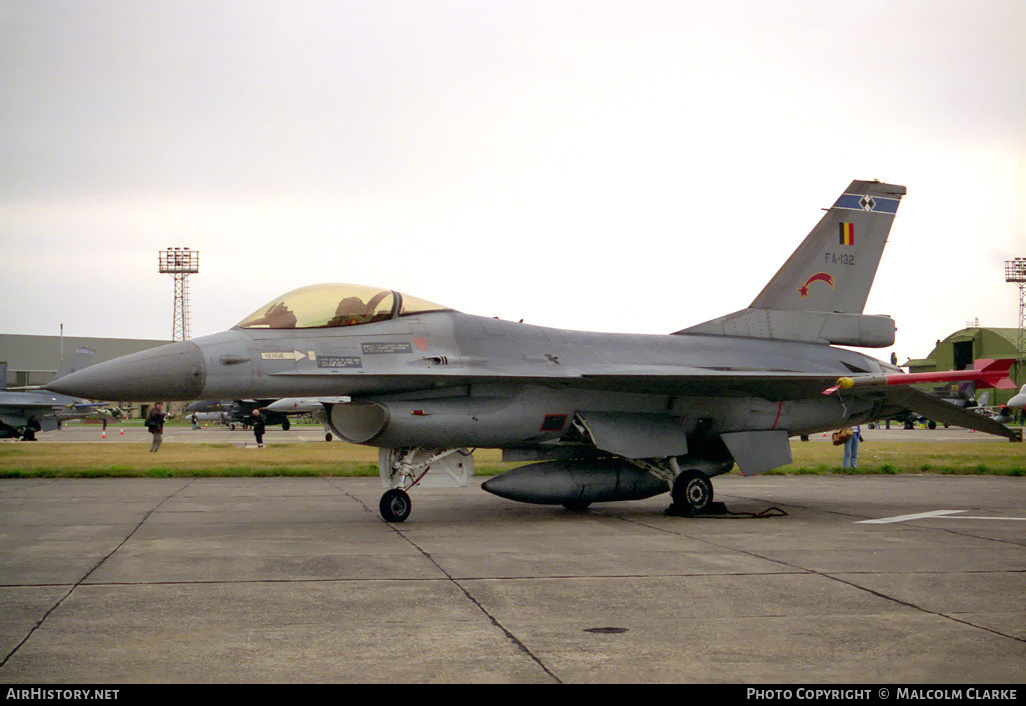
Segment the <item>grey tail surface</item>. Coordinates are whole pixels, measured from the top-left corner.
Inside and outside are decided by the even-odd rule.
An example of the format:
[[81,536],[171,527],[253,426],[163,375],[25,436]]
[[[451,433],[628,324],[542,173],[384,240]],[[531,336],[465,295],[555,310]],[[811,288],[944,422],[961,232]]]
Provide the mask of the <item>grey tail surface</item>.
[[906,187],[876,182],[855,180],[845,191],[752,303],[751,308],[848,313],[862,314],[901,198],[906,192]]
[[63,377],[71,373],[78,371],[91,365],[95,354],[95,350],[85,347],[79,347],[76,351],[64,364],[54,377],[56,379]]
[[881,347],[893,345],[894,323],[889,317],[862,315],[901,198],[906,194],[906,187],[881,182],[855,180],[842,194],[747,309],[678,332],[824,342],[858,346]]

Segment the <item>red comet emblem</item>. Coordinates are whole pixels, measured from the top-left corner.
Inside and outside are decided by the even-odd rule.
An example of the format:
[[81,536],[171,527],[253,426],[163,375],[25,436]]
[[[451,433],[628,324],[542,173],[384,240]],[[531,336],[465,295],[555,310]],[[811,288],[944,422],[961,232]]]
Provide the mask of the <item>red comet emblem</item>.
[[833,289],[833,277],[829,274],[820,272],[809,277],[805,284],[798,288],[800,298],[806,298],[808,295],[808,288],[810,284],[816,281],[822,281],[829,285]]

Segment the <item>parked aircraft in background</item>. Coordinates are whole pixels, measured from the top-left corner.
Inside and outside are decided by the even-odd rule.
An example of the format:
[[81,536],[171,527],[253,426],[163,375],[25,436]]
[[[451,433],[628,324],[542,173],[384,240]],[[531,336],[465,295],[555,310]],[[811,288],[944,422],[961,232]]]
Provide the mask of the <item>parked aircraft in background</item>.
[[201,400],[190,403],[184,410],[184,415],[188,417],[195,414],[200,421],[213,421],[227,425],[234,429],[236,425],[249,426],[252,422],[252,410],[260,409],[267,425],[280,425],[286,432],[292,427],[288,416],[309,414],[319,423],[325,426],[326,442],[332,439],[325,411],[325,406],[349,400],[345,397],[327,396],[319,398],[294,398],[250,400]]
[[[1020,440],[1021,433],[901,383],[923,381],[893,365],[839,346],[892,347],[896,328],[891,317],[862,314],[904,187],[877,182],[853,181],[748,308],[668,335],[594,333],[541,327],[470,315],[392,290],[352,285],[311,285],[279,296],[226,332],[155,348],[92,367],[54,383],[51,389],[103,399],[158,400],[346,395],[351,401],[323,404],[331,427],[342,440],[379,447],[379,468],[386,488],[379,507],[386,521],[405,521],[411,509],[409,490],[418,485],[465,485],[473,474],[472,447],[502,448],[505,460],[534,461],[485,481],[483,489],[514,500],[582,508],[593,502],[639,499],[670,491],[672,513],[706,512],[713,498],[712,477],[738,466],[746,477],[791,463],[789,438],[894,416],[907,408],[938,420]],[[681,261],[663,273],[686,277],[689,268],[710,265]],[[638,296],[638,306],[654,305],[639,286],[628,291]],[[668,309],[686,307],[686,302],[663,302]]]
[[[110,413],[107,403],[97,403],[84,399],[56,393],[43,389],[6,390],[7,362],[1,362],[0,368],[0,438],[20,438],[25,441],[34,441],[36,432],[46,432],[58,429],[63,421]],[[57,374],[58,378],[84,368],[91,363],[95,351],[88,348],[79,348]]]
[[[989,405],[990,391],[988,390],[974,400],[975,405],[967,405],[972,411],[995,420],[1003,424],[1007,424],[1013,420],[1013,414],[1007,404],[999,405]],[[1010,360],[1009,363],[1015,362]]]
[[934,394],[957,406],[966,407],[975,407],[981,404],[986,404],[986,400],[988,399],[989,391],[985,392],[981,397],[982,402],[977,400],[976,391],[976,385],[972,380],[959,383],[951,383],[947,385],[934,388]]
[[[1007,374],[1014,363],[1014,359],[991,360],[987,359],[980,359],[974,362],[974,368],[953,374],[963,379],[970,377],[976,372],[986,368],[986,376],[967,380],[959,384],[951,384],[933,388],[933,394],[951,404],[977,413],[1005,424],[1012,420],[1006,405],[989,406],[990,391],[989,389],[977,398],[976,387],[999,387],[1009,389],[1014,386]],[[937,422],[923,415],[907,411],[896,418],[904,423],[906,429],[912,429],[916,423],[924,424],[930,429],[936,429]],[[914,373],[911,375],[942,376],[952,373]],[[989,384],[988,380],[993,381],[994,385]],[[951,426],[945,422],[944,427]]]
[[215,419],[216,414],[234,429],[235,425],[248,426],[252,423],[252,410],[261,409],[265,418],[265,424],[269,426],[280,425],[285,432],[291,428],[291,423],[286,414],[274,411],[266,412],[266,405],[275,400],[263,400],[243,399],[241,400],[197,400],[186,406],[183,411],[183,416],[187,418],[193,414],[202,415],[209,419]]
[[318,398],[285,398],[272,402],[265,407],[266,410],[290,415],[295,414],[311,414],[314,420],[324,426],[325,436],[325,441],[331,441],[333,437],[327,418],[326,410],[329,406],[350,401],[347,396],[327,396]]

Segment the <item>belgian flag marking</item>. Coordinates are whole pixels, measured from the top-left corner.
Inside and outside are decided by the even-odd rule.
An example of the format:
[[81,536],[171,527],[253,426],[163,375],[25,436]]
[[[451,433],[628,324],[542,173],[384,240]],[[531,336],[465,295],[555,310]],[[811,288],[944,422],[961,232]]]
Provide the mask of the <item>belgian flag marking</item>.
[[854,246],[854,223],[839,223],[839,245],[847,245]]

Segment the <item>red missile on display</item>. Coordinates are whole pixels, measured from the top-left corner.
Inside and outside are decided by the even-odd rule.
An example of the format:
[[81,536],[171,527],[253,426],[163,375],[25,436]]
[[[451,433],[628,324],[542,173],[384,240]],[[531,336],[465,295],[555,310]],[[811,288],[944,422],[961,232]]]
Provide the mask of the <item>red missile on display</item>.
[[839,378],[835,386],[824,390],[823,394],[828,395],[840,390],[862,387],[898,385],[908,385],[924,383],[974,381],[978,388],[1014,389],[1015,385],[1007,374],[1015,359],[982,359],[975,361],[973,369],[919,373],[902,373]]

